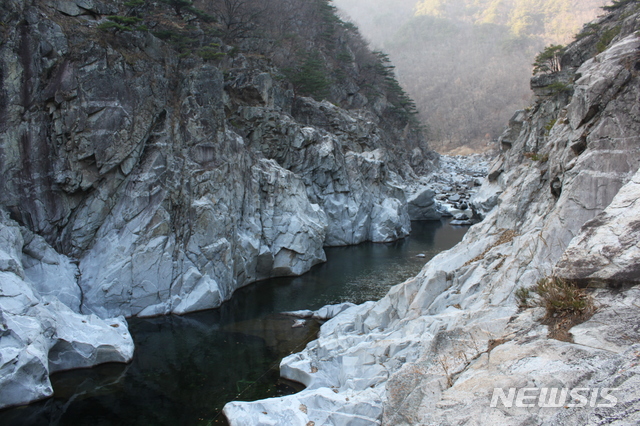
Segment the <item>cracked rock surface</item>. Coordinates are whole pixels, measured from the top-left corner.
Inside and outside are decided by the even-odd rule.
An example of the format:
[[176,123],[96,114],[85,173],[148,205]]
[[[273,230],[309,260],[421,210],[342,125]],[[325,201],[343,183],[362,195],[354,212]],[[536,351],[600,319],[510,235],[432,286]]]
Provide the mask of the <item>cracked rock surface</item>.
[[[32,234],[29,245],[48,244],[55,250],[44,258],[26,262],[25,272],[44,294],[54,295],[77,310],[102,316],[178,314],[220,306],[240,286],[274,276],[298,275],[326,259],[322,247],[355,244],[365,241],[387,242],[406,236],[411,229],[403,181],[415,173],[405,160],[395,155],[403,144],[416,145],[413,164],[427,169],[437,163],[437,155],[428,152],[424,140],[402,129],[394,129],[371,110],[344,110],[328,102],[295,96],[287,83],[275,80],[273,67],[244,55],[235,56],[221,67],[195,58],[184,59],[150,32],[132,32],[126,41],[103,34],[92,17],[116,13],[119,5],[98,1],[4,1],[0,17],[7,25],[0,47],[1,76],[0,165],[0,206]],[[56,252],[72,259],[80,289],[55,289],[38,278],[57,256]]]

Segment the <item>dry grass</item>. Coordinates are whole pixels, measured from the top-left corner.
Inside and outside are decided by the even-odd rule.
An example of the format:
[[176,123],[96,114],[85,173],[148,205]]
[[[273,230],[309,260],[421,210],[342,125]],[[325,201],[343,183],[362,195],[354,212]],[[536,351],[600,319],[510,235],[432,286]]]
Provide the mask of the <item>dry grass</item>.
[[532,293],[532,288],[520,287],[515,292],[516,299],[520,308],[528,308],[533,306],[531,303],[533,294]]
[[521,308],[526,308],[534,306],[545,307],[546,313],[543,323],[549,327],[549,337],[559,340],[571,342],[572,337],[569,331],[572,327],[588,320],[596,311],[595,303],[591,295],[571,282],[557,277],[549,277],[539,280],[537,284],[530,288],[517,288],[515,295]]
[[504,230],[503,232],[496,242],[485,250],[484,252],[472,259],[466,262],[463,266],[467,266],[472,263],[480,260],[484,258],[487,253],[492,249],[498,246],[511,242],[518,234],[513,230]]
[[574,284],[566,280],[555,277],[548,277],[540,280],[532,290],[540,296],[540,303],[546,310],[548,317],[569,316],[579,315],[595,310],[593,299],[584,289],[579,288]]
[[504,338],[501,338],[497,339],[490,339],[488,342],[488,346],[486,352],[486,353],[490,354],[492,350],[496,347],[505,343],[510,340]]

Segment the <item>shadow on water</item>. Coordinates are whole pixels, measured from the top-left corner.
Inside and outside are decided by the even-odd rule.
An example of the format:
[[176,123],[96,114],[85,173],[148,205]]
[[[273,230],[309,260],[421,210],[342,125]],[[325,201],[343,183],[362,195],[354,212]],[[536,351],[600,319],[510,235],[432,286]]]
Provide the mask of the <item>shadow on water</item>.
[[170,316],[146,319],[134,318],[127,319],[137,348],[131,364],[107,364],[90,369],[76,370],[54,374],[51,378],[56,396],[44,401],[0,412],[0,425],[204,425],[227,424],[219,412],[226,402],[233,400],[252,400],[289,394],[301,390],[294,384],[279,379],[278,365],[281,359],[289,354],[302,350],[307,343],[315,338],[320,324],[310,320],[304,328],[292,328],[292,318],[278,314],[284,311],[303,309],[317,309],[325,305],[347,301],[358,303],[381,298],[391,286],[417,274],[427,261],[438,253],[451,247],[462,239],[467,228],[452,227],[445,222],[412,222],[412,236],[399,241],[383,244],[365,243],[357,246],[326,248],[328,262],[317,266],[304,276],[271,279],[239,289],[231,300],[217,309],[180,316]]

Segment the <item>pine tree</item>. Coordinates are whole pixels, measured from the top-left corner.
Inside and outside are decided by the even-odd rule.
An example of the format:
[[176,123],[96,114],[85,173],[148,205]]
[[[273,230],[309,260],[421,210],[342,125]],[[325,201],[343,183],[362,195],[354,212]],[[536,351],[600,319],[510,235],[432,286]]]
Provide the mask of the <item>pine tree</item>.
[[318,52],[311,52],[306,56],[299,69],[295,70],[291,69],[285,70],[295,88],[297,93],[315,98],[316,100],[320,100],[328,96],[328,92],[330,83],[325,70],[325,66]]
[[565,47],[561,45],[551,45],[547,47],[539,54],[535,58],[533,74],[536,75],[540,73],[555,73],[561,71],[561,58],[565,51]]

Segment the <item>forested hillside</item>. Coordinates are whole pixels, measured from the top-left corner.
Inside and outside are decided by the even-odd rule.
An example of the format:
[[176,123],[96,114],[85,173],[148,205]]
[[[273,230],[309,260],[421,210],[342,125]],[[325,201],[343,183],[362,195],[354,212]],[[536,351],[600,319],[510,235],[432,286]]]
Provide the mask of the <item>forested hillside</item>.
[[296,96],[310,96],[319,101],[325,99],[345,108],[367,108],[377,113],[386,112],[385,118],[408,121],[415,108],[395,79],[386,55],[371,51],[353,24],[341,21],[336,14],[336,9],[329,0],[274,0],[267,2],[255,0],[161,0],[157,2],[131,0],[125,2],[117,15],[111,15],[99,26],[105,33],[121,43],[130,35],[135,39],[148,32],[172,46],[182,58],[196,57],[213,62],[223,69],[238,68],[238,57],[250,64],[268,68],[286,83],[291,83]]
[[569,41],[574,34],[581,28],[582,24],[592,19],[594,11],[604,4],[604,0],[422,0],[417,3],[415,12],[416,16],[431,16],[463,21],[479,25],[485,24],[505,25],[513,37],[529,37],[536,36],[547,42]]
[[607,0],[408,0],[392,3],[379,0],[335,0],[336,4],[351,18],[355,20],[363,33],[375,45],[390,53],[390,57],[397,67],[399,80],[416,102],[421,120],[426,124],[432,148],[447,150],[463,145],[481,149],[488,147],[487,143],[499,136],[512,111],[527,106],[530,102],[530,91],[528,84],[535,56],[548,44],[567,44],[584,24],[603,12],[600,8]]

